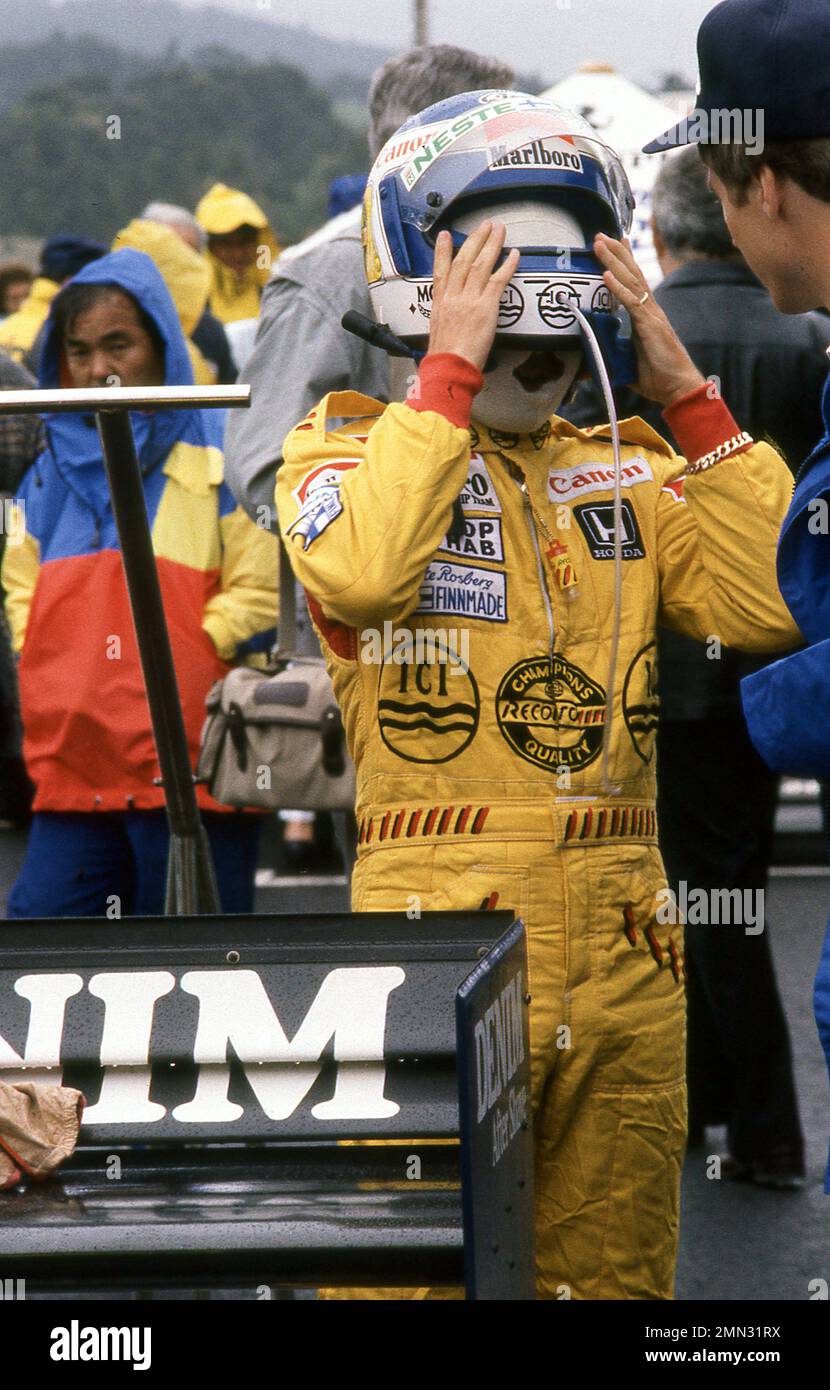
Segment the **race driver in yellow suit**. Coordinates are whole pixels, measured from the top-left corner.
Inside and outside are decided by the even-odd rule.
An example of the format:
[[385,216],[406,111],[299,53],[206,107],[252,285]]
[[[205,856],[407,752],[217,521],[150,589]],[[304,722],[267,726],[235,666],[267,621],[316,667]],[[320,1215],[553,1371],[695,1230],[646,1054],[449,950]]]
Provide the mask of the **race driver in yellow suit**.
[[[490,357],[500,309],[521,255],[502,256],[506,230],[479,213],[455,257],[449,230],[437,234],[428,351],[407,400],[387,406],[352,394],[330,395],[288,436],[276,491],[281,529],[320,634],[358,772],[359,847],[352,891],[355,911],[511,908],[528,928],[537,1205],[537,1287],[540,1298],[661,1299],[672,1298],[685,1127],[683,929],[660,912],[664,879],[654,820],[655,633],[658,620],[692,636],[759,652],[791,647],[800,639],[774,582],[776,537],[791,494],[791,474],[774,449],[751,441],[692,363],[649,291],[626,243],[601,233],[593,244],[608,289],[633,318],[640,392],[662,403],[684,459],[639,419],[622,422],[623,574],[614,672],[613,451],[606,431],[580,431],[558,417],[532,425],[541,400],[559,402],[581,367],[580,352],[502,352]],[[326,1296],[413,1297],[412,1291],[379,1290]],[[464,511],[463,527],[452,525],[456,498]]]

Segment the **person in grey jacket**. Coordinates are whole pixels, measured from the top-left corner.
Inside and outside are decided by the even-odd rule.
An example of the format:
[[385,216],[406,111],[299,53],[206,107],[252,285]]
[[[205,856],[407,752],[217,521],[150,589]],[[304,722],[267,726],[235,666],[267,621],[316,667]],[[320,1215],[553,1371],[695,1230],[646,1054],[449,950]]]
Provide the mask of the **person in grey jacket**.
[[[253,387],[250,410],[229,412],[226,436],[226,479],[236,499],[256,522],[278,529],[274,503],[275,472],[281,464],[283,438],[327,392],[351,389],[387,402],[389,390],[387,356],[341,328],[341,317],[350,308],[372,318],[362,259],[360,206],[333,218],[305,241],[281,253],[263,293],[254,350],[239,378]],[[369,95],[369,150],[372,162],[401,123],[425,106],[470,89],[509,87],[515,79],[512,70],[502,63],[447,44],[417,47],[384,63],[373,75]]]
[[[225,443],[225,478],[238,502],[258,524],[278,530],[274,498],[275,474],[281,463],[284,437],[329,392],[351,389],[385,402],[389,400],[388,355],[343,330],[340,319],[349,308],[373,319],[363,266],[360,205],[333,218],[307,239],[282,253],[263,292],[254,348],[238,378],[253,387],[250,410],[229,412]],[[514,71],[500,62],[451,45],[419,46],[384,63],[373,75],[369,93],[369,151],[372,162],[403,121],[429,104],[468,90],[511,87]],[[279,813],[283,823],[282,868],[302,871],[340,868],[329,815],[317,814],[314,826],[309,813]],[[320,653],[303,594],[297,589],[297,650],[306,654]]]

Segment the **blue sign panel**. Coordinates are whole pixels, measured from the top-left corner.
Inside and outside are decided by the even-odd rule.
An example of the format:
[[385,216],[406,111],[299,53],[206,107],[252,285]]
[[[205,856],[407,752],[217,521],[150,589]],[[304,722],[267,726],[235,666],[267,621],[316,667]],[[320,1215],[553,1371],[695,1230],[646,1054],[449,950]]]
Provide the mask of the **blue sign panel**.
[[469,1300],[534,1300],[535,1296],[533,1213],[533,1150],[528,1013],[529,996],[525,931],[521,922],[516,922],[484,957],[459,988],[456,999],[457,1047],[466,1289]]

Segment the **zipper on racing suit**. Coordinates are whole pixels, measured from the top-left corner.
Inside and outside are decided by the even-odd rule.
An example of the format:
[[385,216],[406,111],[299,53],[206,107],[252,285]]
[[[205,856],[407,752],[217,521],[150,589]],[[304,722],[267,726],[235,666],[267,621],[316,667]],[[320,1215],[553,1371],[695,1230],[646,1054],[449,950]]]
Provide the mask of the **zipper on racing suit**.
[[[546,573],[539,542],[537,524],[545,531],[547,540],[552,542],[554,538],[534,509],[525,478],[520,468],[505,456],[500,456],[520,490],[536,557],[538,577],[549,628],[549,655],[551,675],[546,687],[546,694],[555,701],[554,672],[555,631],[552,605],[547,583]],[[581,796],[567,795],[564,799],[570,801],[594,801],[593,794]]]
[[548,622],[549,637],[550,679],[546,692],[554,699],[553,673],[554,665],[555,631],[552,605],[546,581],[544,565],[539,544],[536,520],[526,481],[523,477],[517,477],[511,464],[511,472],[520,489],[536,557],[538,577]]

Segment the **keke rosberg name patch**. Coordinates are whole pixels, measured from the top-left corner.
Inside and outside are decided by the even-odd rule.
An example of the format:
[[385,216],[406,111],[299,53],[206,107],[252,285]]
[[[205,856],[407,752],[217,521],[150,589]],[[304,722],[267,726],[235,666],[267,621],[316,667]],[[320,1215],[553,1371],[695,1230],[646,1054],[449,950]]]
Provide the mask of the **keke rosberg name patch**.
[[420,598],[415,613],[475,618],[502,623],[507,622],[507,577],[503,571],[488,570],[472,566],[434,560],[428,565],[420,590]]
[[496,696],[496,717],[502,736],[520,757],[553,773],[564,767],[573,770],[587,766],[601,751],[605,718],[606,696],[602,687],[576,666],[557,654],[552,658],[541,656],[526,658],[516,663],[503,677]]

